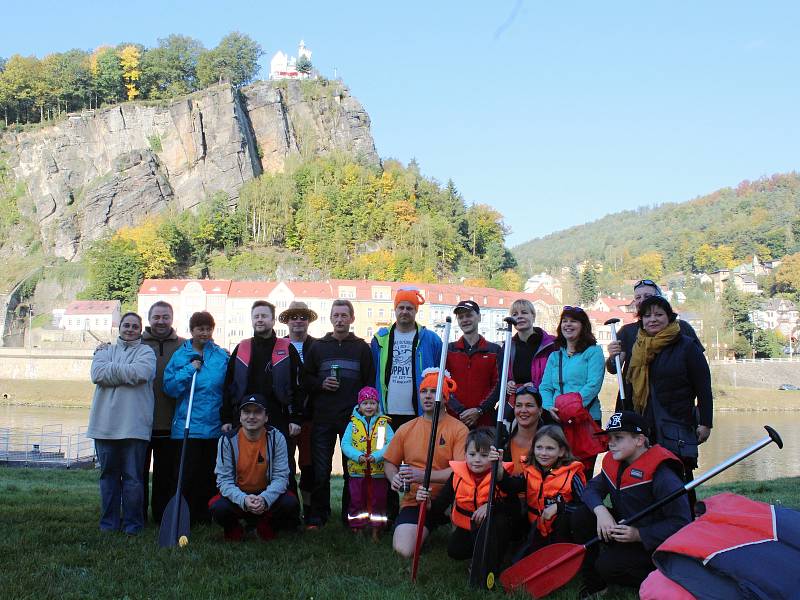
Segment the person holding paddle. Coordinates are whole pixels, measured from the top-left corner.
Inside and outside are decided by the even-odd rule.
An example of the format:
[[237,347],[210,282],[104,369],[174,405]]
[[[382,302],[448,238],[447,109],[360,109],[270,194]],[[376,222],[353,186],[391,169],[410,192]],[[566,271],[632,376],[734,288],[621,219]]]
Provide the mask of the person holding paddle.
[[[419,390],[419,396],[423,414],[399,428],[384,454],[385,472],[393,490],[399,491],[409,484],[409,490],[405,493],[397,519],[393,539],[393,549],[406,558],[411,558],[415,550],[420,507],[416,499],[417,488],[424,480],[428,446],[436,403],[436,391],[439,368],[431,368],[424,371]],[[431,474],[431,493],[436,495],[452,474],[451,460],[465,460],[465,441],[469,430],[461,421],[447,414],[445,410],[440,410]],[[442,396],[445,403],[456,386],[455,382],[445,373],[442,389]],[[423,526],[423,541],[431,527]],[[400,467],[403,462],[407,465],[401,474]]]
[[[470,431],[466,439],[465,461],[450,461],[452,472],[447,484],[443,486],[439,494],[431,502],[429,511],[432,518],[432,525],[445,520],[446,509],[451,508],[450,519],[454,527],[449,539],[447,548],[448,556],[456,560],[464,560],[472,558],[480,525],[484,522],[487,514],[492,462],[500,456],[494,448],[494,431],[486,427]],[[496,501],[494,512],[495,526],[493,534],[497,540],[500,554],[504,553],[508,544],[510,517],[514,509],[507,501],[497,502],[500,489],[495,495]],[[421,486],[417,489],[416,498],[419,503],[431,501],[431,493],[425,488]],[[498,467],[498,471],[510,471],[511,463],[504,463],[502,468]]]
[[[530,530],[527,542],[516,554],[514,562],[550,543],[572,540],[572,516],[579,507],[585,484],[582,463],[573,456],[562,429],[556,425],[546,425],[538,430],[528,451],[522,475],[506,477],[503,469],[497,467],[499,488],[509,494],[524,493]],[[490,460],[499,460],[500,454],[494,449]]]
[[172,423],[171,438],[177,446],[182,444],[192,387],[193,375],[195,382],[192,412],[190,416],[183,486],[183,490],[190,512],[192,523],[209,521],[208,502],[216,493],[216,482],[214,473],[217,451],[217,442],[221,433],[220,408],[222,404],[223,386],[229,357],[226,351],[214,343],[212,339],[215,323],[211,314],[205,311],[193,313],[189,322],[191,338],[185,342],[176,350],[166,368],[163,376],[164,392],[178,400]]
[[[603,434],[608,436],[608,451],[603,459],[602,472],[588,482],[582,497],[585,507],[575,513],[574,524],[575,536],[582,542],[598,536],[606,543],[594,545],[587,549],[582,571],[583,579],[581,598],[593,598],[612,583],[637,588],[655,567],[651,558],[653,551],[666,539],[692,520],[687,497],[682,495],[655,512],[639,520],[635,526],[619,523],[646,507],[682,488],[683,465],[677,457],[663,447],[649,444],[650,429],[645,417],[631,411],[622,411],[612,415]],[[611,509],[607,508],[604,503],[605,497],[610,497]]]

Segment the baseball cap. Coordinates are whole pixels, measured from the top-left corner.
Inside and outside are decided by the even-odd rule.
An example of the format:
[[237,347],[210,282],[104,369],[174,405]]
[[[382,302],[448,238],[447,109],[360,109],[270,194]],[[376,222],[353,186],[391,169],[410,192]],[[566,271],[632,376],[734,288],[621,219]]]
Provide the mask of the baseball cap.
[[456,313],[462,310],[473,310],[476,314],[480,314],[480,309],[479,305],[475,302],[471,300],[463,300],[458,303],[453,312]]
[[622,411],[611,414],[605,430],[596,433],[595,435],[606,435],[610,433],[621,432],[627,432],[649,436],[649,426],[647,420],[641,415],[632,411]]
[[244,396],[240,403],[239,408],[240,410],[246,406],[252,404],[262,407],[266,412],[267,408],[267,404],[266,399],[263,395],[259,394],[249,394]]

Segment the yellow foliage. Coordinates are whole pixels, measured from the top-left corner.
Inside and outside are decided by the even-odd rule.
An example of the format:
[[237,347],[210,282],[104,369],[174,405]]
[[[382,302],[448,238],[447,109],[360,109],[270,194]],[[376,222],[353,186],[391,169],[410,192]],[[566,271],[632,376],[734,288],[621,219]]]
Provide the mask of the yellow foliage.
[[508,269],[500,276],[503,283],[503,289],[510,291],[521,291],[523,286],[523,281],[520,275],[512,269]]
[[401,200],[393,203],[392,208],[395,218],[398,223],[409,227],[418,221],[416,210],[414,206],[411,202]]
[[384,171],[380,179],[380,185],[381,193],[385,196],[390,196],[394,190],[396,182],[394,175],[386,171]]
[[138,226],[133,228],[127,227],[122,228],[116,233],[116,237],[131,241],[135,244],[138,253],[144,265],[144,277],[149,278],[156,278],[165,276],[176,263],[168,245],[164,238],[159,235],[158,230],[159,221],[155,219],[147,219]]
[[133,100],[140,93],[136,86],[136,82],[138,82],[141,76],[140,64],[141,62],[141,53],[137,47],[133,45],[127,45],[119,52],[120,62],[123,73],[123,79],[127,92],[128,100]]
[[89,59],[89,67],[91,74],[93,78],[97,78],[98,74],[98,57],[105,52],[112,48],[106,45],[101,45],[93,51]]
[[438,278],[431,268],[426,268],[425,270],[419,271],[408,270],[403,274],[402,281],[410,283],[438,283]]
[[488,281],[484,278],[468,278],[463,281],[463,286],[476,287],[488,287]]

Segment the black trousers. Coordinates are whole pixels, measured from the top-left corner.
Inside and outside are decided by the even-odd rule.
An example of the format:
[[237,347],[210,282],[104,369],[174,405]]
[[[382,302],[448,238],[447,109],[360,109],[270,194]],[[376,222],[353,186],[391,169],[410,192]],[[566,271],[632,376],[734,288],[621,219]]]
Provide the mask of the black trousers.
[[274,531],[295,529],[299,515],[299,506],[296,496],[289,492],[280,495],[269,509],[260,515],[248,513],[226,498],[221,496],[211,504],[209,511],[213,521],[222,526],[226,531],[240,525],[240,519],[253,526],[262,520],[268,520]]
[[286,441],[289,466],[290,473],[289,478],[289,489],[293,494],[297,495],[296,466],[295,454],[296,448],[296,438],[289,436],[289,421],[287,416],[283,415],[270,415],[269,420],[269,424],[276,428],[284,437]]
[[[309,524],[320,525],[326,523],[331,514],[330,497],[330,483],[333,455],[335,450],[337,435],[340,441],[349,422],[349,418],[340,422],[324,423],[315,422],[312,426],[311,444],[312,448],[312,459],[314,475],[314,485],[311,497],[311,513],[308,520]],[[342,454],[342,468],[344,479],[342,494],[342,505],[341,514],[342,522],[346,524],[349,501],[348,478],[346,463],[346,458]]]
[[[184,468],[182,491],[190,510],[191,523],[206,523],[210,521],[208,502],[217,494],[216,477],[214,471],[217,453],[218,439],[194,439],[190,438],[187,442],[187,449]],[[174,475],[177,481],[182,440],[172,440],[178,458],[175,463]]]
[[[638,588],[642,582],[655,568],[650,553],[640,542],[622,543],[615,542],[607,543],[602,542],[588,547],[582,569],[582,573],[585,583],[596,589],[602,587],[602,584],[614,584]],[[596,518],[593,512],[584,505],[573,514],[573,528],[577,543],[583,543],[596,536],[597,532]]]
[[[174,475],[178,458],[176,457],[174,444],[170,441],[170,430],[152,432],[152,436],[147,448],[143,473],[144,491],[144,508],[143,515],[147,521],[148,505],[150,505],[152,518],[156,523],[160,523],[165,507],[176,491],[176,481]],[[152,494],[150,490],[150,470],[152,460]]]
[[[490,570],[496,570],[505,563],[504,559],[508,552],[510,533],[510,515],[502,503],[493,510],[492,531],[487,554],[487,565]],[[469,531],[458,527],[454,528],[448,540],[447,552],[449,557],[455,560],[470,560],[473,556],[478,536],[479,528],[474,525]]]

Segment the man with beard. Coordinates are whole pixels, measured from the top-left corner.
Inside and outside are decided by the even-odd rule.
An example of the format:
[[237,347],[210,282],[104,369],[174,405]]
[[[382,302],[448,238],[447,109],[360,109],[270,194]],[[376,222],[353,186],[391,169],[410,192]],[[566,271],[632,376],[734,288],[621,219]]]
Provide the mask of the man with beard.
[[[239,402],[246,394],[261,394],[265,398],[269,422],[288,440],[300,434],[302,418],[302,399],[298,391],[298,372],[301,357],[287,338],[277,338],[274,329],[275,306],[265,300],[258,300],[252,304],[251,314],[254,336],[239,343],[230,357],[225,381],[223,401],[220,411],[223,433],[239,426]],[[295,467],[294,454],[289,453],[290,474],[289,489],[296,494]]]

